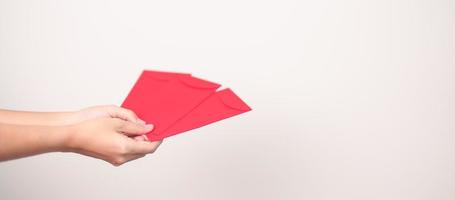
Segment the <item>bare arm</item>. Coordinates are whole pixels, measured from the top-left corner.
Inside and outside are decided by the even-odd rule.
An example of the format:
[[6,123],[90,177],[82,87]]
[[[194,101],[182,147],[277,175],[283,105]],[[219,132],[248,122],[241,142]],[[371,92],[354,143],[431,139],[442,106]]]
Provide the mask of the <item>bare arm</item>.
[[64,151],[64,144],[67,136],[65,128],[56,126],[55,127],[49,126],[23,125],[17,125],[0,123],[0,161],[7,160],[49,152],[56,151]]
[[16,124],[39,125],[47,125],[52,126],[66,124],[70,123],[70,119],[75,112],[40,112],[18,111],[0,109],[0,122],[8,124]]
[[104,160],[116,166],[120,165],[126,162],[145,156],[146,154],[154,152],[161,142],[152,142],[146,141],[145,134],[153,129],[153,125],[147,125],[135,115],[132,111],[114,106],[97,106],[74,112],[52,113],[9,111],[2,110],[0,113],[0,123],[0,161],[9,160],[49,152],[73,152]]
[[135,113],[130,110],[125,109],[114,105],[110,105],[106,106],[97,106],[91,107],[76,111],[56,112],[41,112],[19,111],[0,109],[0,123],[13,124],[33,125],[56,126],[73,124],[87,120],[102,117],[107,117],[118,118],[136,123],[140,123],[144,124],[145,122],[138,118]]

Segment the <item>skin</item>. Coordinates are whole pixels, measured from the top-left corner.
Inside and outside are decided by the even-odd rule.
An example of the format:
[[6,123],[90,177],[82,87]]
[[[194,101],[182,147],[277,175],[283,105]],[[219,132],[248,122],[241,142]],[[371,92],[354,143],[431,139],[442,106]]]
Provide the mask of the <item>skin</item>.
[[162,142],[160,141],[153,142],[147,141],[145,134],[153,129],[153,125],[147,124],[142,120],[138,118],[134,112],[123,108],[111,105],[113,106],[97,106],[88,108],[73,112],[28,112],[5,110],[0,109],[0,161],[10,160],[50,152],[72,152],[100,159],[110,163],[115,166],[119,166],[129,161],[137,159],[154,152]]

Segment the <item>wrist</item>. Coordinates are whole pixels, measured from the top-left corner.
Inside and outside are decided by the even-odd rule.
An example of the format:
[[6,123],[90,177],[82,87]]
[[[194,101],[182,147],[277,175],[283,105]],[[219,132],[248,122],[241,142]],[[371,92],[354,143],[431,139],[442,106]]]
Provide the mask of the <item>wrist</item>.
[[66,144],[70,134],[69,135],[68,129],[64,126],[46,126],[24,125],[13,125],[16,130],[25,133],[23,134],[28,136],[22,138],[24,145],[28,146],[32,149],[35,148],[37,153],[54,152],[62,152],[69,151]]
[[59,133],[57,141],[57,145],[58,151],[65,152],[75,152],[77,148],[75,137],[76,132],[77,133],[76,129],[76,125],[64,125],[66,126],[62,126],[58,127],[59,131]]
[[60,125],[64,126],[68,126],[79,123],[81,120],[80,112],[78,111],[69,111],[71,112],[67,112],[61,113],[60,118]]

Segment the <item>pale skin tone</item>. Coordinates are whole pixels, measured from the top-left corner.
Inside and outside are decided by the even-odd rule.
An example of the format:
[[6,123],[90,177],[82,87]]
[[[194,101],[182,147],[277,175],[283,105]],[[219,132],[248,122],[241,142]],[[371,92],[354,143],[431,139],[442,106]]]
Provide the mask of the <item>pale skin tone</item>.
[[0,161],[10,160],[50,152],[72,152],[100,159],[110,163],[116,167],[134,159],[140,158],[155,151],[161,143],[161,141],[150,142],[145,135],[153,129],[153,125],[147,124],[142,120],[137,117],[135,113],[130,110],[115,106],[96,106],[72,112],[29,112],[15,111],[0,109]]

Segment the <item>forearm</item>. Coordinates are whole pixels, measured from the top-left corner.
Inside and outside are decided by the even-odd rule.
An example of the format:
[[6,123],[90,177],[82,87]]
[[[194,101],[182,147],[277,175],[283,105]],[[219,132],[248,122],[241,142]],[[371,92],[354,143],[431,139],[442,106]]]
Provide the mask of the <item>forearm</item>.
[[26,125],[17,125],[0,123],[0,161],[8,160],[44,153],[58,151],[66,151],[66,145],[68,130],[65,126],[48,126]]
[[69,123],[73,115],[73,112],[36,112],[20,111],[16,111],[0,109],[0,123],[9,124],[35,125],[50,126],[64,125]]

